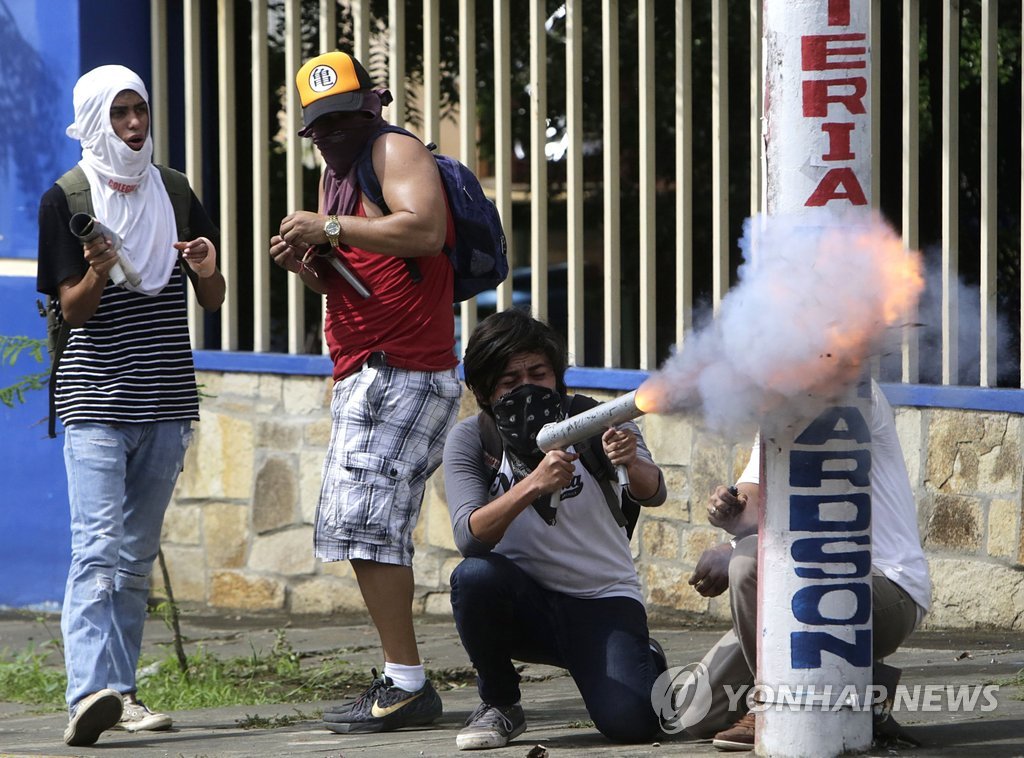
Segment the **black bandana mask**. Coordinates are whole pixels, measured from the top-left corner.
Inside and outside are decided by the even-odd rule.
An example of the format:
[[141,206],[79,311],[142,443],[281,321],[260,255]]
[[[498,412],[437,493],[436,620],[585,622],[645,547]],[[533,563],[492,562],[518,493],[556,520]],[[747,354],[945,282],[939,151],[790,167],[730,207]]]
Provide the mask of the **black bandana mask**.
[[561,416],[561,398],[556,390],[529,384],[524,384],[500,398],[492,407],[497,427],[506,447],[523,456],[536,457],[538,463],[543,456],[537,446],[536,439],[538,433],[546,424],[558,421]]
[[387,123],[381,116],[381,107],[391,102],[391,94],[386,90],[364,91],[361,108],[353,112],[348,112],[337,115],[346,117],[342,122],[328,114],[320,117],[310,125],[299,131],[299,136],[311,138],[323,157],[326,163],[339,179],[343,179],[372,136],[381,130]]
[[[546,424],[559,421],[562,415],[560,394],[555,390],[530,384],[525,384],[502,396],[492,407],[496,425],[516,481],[520,481],[537,467],[544,456],[537,446],[536,436]],[[539,515],[550,525],[555,525],[557,502],[551,505],[552,495],[541,495],[533,504]]]

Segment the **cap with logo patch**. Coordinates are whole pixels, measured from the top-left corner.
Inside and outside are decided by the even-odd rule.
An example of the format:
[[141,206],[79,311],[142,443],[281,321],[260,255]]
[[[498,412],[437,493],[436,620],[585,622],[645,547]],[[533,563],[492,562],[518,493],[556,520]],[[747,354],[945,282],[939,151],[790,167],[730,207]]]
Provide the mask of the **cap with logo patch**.
[[305,63],[299,70],[296,76],[297,87],[303,109],[303,125],[308,126],[319,117],[328,113],[359,110],[363,102],[363,92],[373,86],[368,73],[359,61],[347,53],[335,51],[314,57]]

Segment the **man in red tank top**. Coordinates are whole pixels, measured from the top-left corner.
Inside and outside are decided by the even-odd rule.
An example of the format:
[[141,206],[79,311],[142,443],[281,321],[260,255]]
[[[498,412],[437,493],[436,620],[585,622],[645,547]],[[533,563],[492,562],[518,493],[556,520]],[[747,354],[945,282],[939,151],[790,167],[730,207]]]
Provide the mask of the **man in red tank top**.
[[[327,297],[325,337],[334,366],[331,439],[323,470],[323,483],[316,516],[315,552],[323,561],[350,561],[383,647],[384,669],[358,700],[325,710],[324,727],[339,733],[375,732],[432,723],[442,715],[442,702],[426,676],[418,653],[412,615],[414,579],[412,534],[422,502],[426,480],[440,463],[446,436],[455,419],[462,387],[455,372],[452,268],[441,248],[453,238],[452,225],[435,159],[419,140],[401,133],[378,134],[386,124],[380,114],[391,93],[374,89],[364,66],[345,52],[331,52],[309,60],[296,74],[305,123],[300,135],[311,138],[325,159],[317,213],[297,209],[283,219],[269,251],[276,264],[298,275],[308,288]],[[361,195],[354,166],[367,149],[387,207],[387,213]],[[414,280],[406,261],[414,259],[419,276]]]

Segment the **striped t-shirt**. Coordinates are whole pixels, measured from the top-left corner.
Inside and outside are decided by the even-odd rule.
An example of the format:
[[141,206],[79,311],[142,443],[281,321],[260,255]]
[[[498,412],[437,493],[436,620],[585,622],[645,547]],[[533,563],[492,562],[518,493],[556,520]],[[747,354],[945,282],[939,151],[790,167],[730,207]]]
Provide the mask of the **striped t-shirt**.
[[81,327],[72,329],[57,371],[56,384],[56,411],[64,426],[78,422],[137,423],[169,420],[198,420],[198,400],[183,289],[184,279],[180,267],[176,265],[167,286],[157,295],[147,296],[107,283],[98,311]]
[[[70,330],[69,340],[59,364],[55,384],[55,410],[64,425],[87,422],[110,423],[144,423],[156,421],[198,419],[198,399],[188,328],[185,296],[186,280],[179,264],[174,264],[169,282],[159,294],[150,297],[107,283],[96,311],[83,326]],[[36,290],[57,298],[61,282],[84,276],[88,268],[81,244],[67,229],[71,215],[64,191],[54,184],[42,197],[39,212],[39,252]],[[218,232],[193,192],[191,199],[188,222],[191,238],[208,237],[217,245]]]

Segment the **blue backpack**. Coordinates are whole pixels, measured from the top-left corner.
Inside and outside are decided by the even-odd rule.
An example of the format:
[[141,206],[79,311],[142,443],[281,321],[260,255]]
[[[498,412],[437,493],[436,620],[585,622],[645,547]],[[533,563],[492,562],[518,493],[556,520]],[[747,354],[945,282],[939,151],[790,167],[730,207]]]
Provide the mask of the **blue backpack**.
[[[461,302],[489,289],[495,289],[508,275],[507,242],[496,206],[485,195],[479,181],[470,169],[456,159],[444,155],[434,154],[454,223],[455,239],[454,247],[443,247],[454,271],[453,302]],[[370,139],[356,162],[356,176],[361,192],[387,215],[390,211],[383,199],[380,184],[372,165],[371,151],[374,141],[383,134],[393,132],[416,137],[406,130],[395,126],[385,126]],[[406,257],[405,262],[414,283],[423,280],[416,259]],[[437,147],[432,142],[428,147],[432,152]]]

